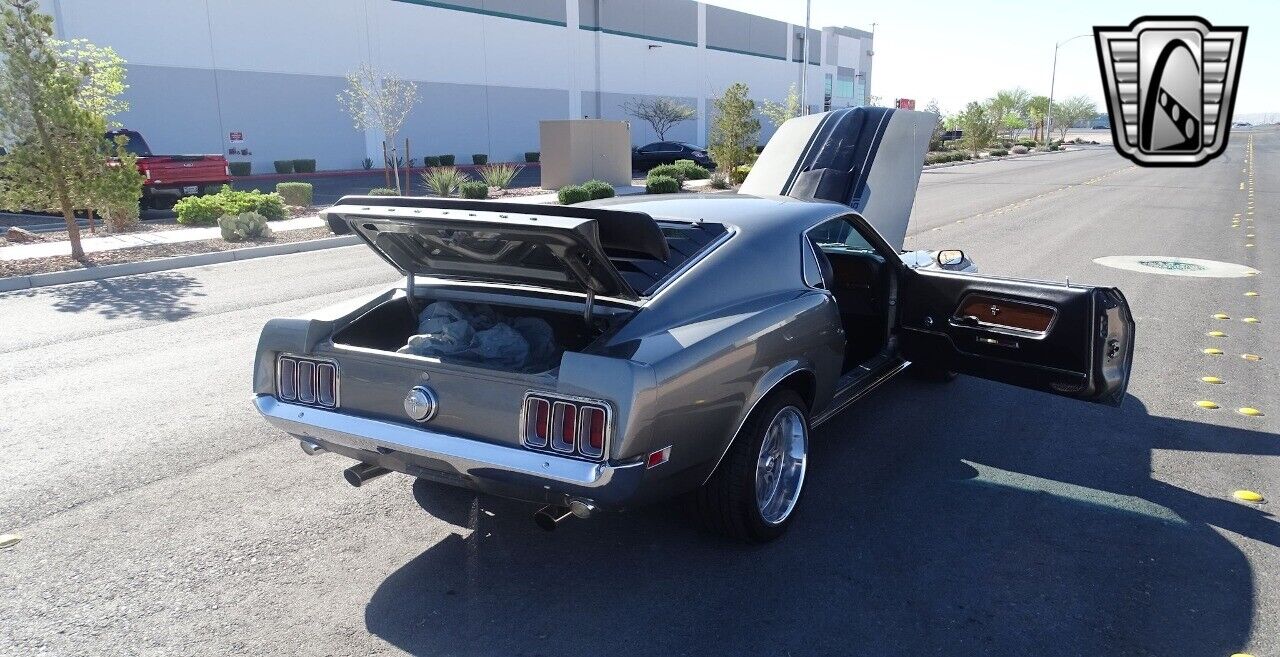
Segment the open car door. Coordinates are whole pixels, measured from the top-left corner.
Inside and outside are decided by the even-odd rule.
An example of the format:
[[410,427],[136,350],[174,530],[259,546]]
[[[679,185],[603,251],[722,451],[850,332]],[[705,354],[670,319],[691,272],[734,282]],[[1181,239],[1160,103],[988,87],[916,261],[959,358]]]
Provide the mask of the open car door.
[[911,362],[1092,402],[1119,405],[1125,395],[1131,367],[1135,326],[1127,303],[1119,289],[1010,279],[924,269],[905,269],[899,296],[900,351]]

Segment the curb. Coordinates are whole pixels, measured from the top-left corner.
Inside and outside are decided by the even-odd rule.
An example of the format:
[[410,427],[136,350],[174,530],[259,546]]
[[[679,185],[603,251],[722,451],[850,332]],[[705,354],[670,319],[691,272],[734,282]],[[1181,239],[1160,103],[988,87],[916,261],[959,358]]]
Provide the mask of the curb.
[[354,235],[346,235],[313,240],[189,255],[126,263],[115,264],[92,268],[0,278],[0,292],[6,292],[79,282],[92,281],[131,275],[259,258],[263,257],[328,249],[358,244],[360,239]]
[[[382,169],[375,168],[371,169],[348,169],[326,170],[308,173],[290,173],[286,174],[270,173],[261,173],[244,176],[232,176],[232,181],[256,182],[275,181],[305,181],[309,178],[322,178],[364,175],[376,175],[382,173]],[[491,162],[490,165],[504,164],[525,167],[540,167],[541,162]],[[486,165],[465,164],[460,163],[452,165],[456,168],[466,170],[474,170]],[[420,173],[431,167],[414,167],[410,169],[410,173]]]
[[1074,152],[1071,150],[1061,150],[1055,151],[1034,152],[1018,155],[1011,155],[968,160],[956,162],[941,163],[930,165],[925,165],[921,170],[928,170],[940,168],[945,168],[970,164],[976,164],[1020,159],[1037,156],[1042,156],[1070,152]]

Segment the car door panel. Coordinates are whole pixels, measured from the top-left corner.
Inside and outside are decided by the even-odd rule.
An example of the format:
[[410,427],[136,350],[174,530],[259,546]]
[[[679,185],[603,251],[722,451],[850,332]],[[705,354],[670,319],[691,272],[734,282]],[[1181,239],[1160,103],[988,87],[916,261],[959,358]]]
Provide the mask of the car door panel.
[[1019,280],[931,270],[906,270],[899,301],[900,348],[905,358],[913,362],[1088,401],[1118,405],[1126,390],[1132,357],[1134,325],[1128,305],[1119,289]]

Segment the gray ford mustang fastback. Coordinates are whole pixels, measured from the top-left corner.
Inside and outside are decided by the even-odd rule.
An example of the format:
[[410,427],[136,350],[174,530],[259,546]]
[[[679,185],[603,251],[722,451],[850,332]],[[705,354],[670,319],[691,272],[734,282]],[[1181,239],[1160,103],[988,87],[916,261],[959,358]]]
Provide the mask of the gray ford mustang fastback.
[[1119,405],[1128,383],[1135,325],[1118,289],[980,276],[960,251],[901,253],[933,114],[862,107],[793,119],[779,128],[737,194],[624,197],[565,207],[430,198],[346,197],[324,214],[332,227],[358,236],[406,277],[404,285],[303,317],[270,320],[262,331],[254,371],[255,406],[271,424],[298,438],[307,454],[332,452],[357,461],[343,474],[354,486],[389,471],[545,505],[535,516],[540,526],[687,493],[711,528],[744,541],[768,541],[781,535],[791,520],[805,480],[811,430],[905,368],[940,382],[962,373],[1087,401]]

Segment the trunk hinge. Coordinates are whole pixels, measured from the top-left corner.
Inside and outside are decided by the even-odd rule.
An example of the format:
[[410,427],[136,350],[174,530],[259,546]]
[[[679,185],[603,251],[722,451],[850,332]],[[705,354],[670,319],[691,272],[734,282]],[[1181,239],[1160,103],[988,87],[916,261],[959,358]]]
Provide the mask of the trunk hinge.
[[586,300],[583,315],[584,321],[587,325],[588,329],[590,329],[592,325],[593,313],[595,294],[593,289],[589,286],[586,287]]
[[416,321],[419,313],[417,306],[415,297],[416,287],[415,275],[412,273],[407,273],[406,280],[406,299],[410,309]]

